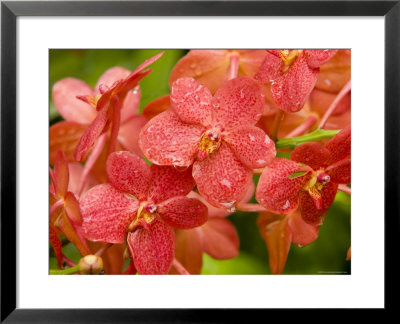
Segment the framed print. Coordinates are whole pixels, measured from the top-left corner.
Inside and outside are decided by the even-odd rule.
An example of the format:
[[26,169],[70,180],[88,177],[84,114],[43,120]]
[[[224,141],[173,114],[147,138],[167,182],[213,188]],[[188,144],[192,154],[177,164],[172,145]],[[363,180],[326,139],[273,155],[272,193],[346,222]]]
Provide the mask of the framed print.
[[392,259],[397,253],[395,238],[398,234],[399,70],[399,1],[214,1],[34,2],[6,1],[2,2],[1,191],[1,320],[7,322],[199,322],[233,322],[237,312],[265,314],[269,309],[360,308],[392,309],[395,301],[389,297],[398,281]]

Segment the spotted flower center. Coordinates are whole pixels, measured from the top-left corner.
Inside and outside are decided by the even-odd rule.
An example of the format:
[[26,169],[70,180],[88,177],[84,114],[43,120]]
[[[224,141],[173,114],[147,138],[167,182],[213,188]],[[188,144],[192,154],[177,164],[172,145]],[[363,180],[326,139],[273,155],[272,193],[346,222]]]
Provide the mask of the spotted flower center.
[[294,62],[297,57],[301,54],[302,50],[283,50],[280,52],[280,56],[284,64],[282,70],[283,73],[285,73]]
[[313,201],[315,206],[318,210],[322,209],[322,193],[321,193],[323,189],[330,181],[330,176],[323,171],[317,171],[306,185],[304,189],[307,190],[311,197]]
[[131,231],[135,230],[138,226],[141,226],[147,229],[149,229],[149,225],[150,225],[155,221],[157,214],[157,207],[154,203],[145,201],[141,203],[137,212],[137,216],[129,226],[127,231]]
[[215,129],[211,129],[211,130],[206,131],[203,135],[199,143],[198,154],[198,158],[201,160],[205,158],[219,148],[219,147],[221,143],[221,134],[219,130]]

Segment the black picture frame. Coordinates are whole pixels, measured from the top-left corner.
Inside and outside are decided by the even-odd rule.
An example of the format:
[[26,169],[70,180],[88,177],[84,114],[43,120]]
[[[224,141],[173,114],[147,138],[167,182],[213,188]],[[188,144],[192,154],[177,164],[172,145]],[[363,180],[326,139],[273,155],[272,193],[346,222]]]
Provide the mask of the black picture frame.
[[235,322],[238,318],[238,313],[254,312],[251,316],[263,318],[265,310],[223,309],[207,310],[179,309],[16,309],[16,162],[16,113],[16,43],[17,39],[16,20],[18,16],[384,16],[385,24],[385,189],[385,309],[390,310],[397,306],[395,290],[399,283],[395,261],[398,256],[398,241],[400,224],[399,165],[400,147],[399,143],[400,119],[400,0],[394,1],[103,1],[99,2],[79,1],[28,1],[5,1],[1,3],[1,322],[10,323],[68,323],[115,322],[119,323],[136,322],[170,322],[181,323],[204,322]]

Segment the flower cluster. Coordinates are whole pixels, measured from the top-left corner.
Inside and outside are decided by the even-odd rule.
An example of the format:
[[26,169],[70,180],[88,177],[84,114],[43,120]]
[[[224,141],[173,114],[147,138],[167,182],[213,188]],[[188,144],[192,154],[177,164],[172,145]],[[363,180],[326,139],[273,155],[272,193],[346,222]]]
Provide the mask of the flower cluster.
[[[93,89],[83,81],[69,77],[53,84],[52,93],[54,105],[64,120],[50,126],[50,195],[50,240],[60,273],[103,274],[198,274],[202,273],[203,253],[221,261],[238,257],[240,242],[237,227],[227,218],[238,212],[260,212],[257,223],[261,236],[267,245],[271,272],[277,275],[284,270],[291,243],[302,247],[315,241],[339,190],[350,194],[351,172],[350,83],[350,50],[277,50],[191,50],[176,63],[169,77],[170,94],[154,99],[140,113],[141,83],[153,70],[149,66],[163,61],[164,51],[146,60],[132,72],[117,66],[105,71]],[[62,248],[66,241],[75,245],[82,257],[78,264],[64,254]]]

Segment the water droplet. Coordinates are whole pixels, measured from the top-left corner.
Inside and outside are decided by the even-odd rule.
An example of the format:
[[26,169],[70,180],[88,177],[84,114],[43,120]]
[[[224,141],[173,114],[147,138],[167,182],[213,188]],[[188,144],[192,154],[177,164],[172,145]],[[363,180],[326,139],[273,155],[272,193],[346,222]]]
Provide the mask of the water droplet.
[[231,182],[229,180],[225,179],[224,179],[220,181],[221,184],[229,188],[231,188]]
[[226,202],[220,203],[222,206],[227,208],[228,209],[232,207],[235,203],[235,201],[230,201],[232,202]]
[[234,207],[227,209],[227,212],[232,213],[234,213],[236,210],[236,208]]
[[255,141],[255,137],[251,134],[248,134],[250,141],[253,142]]
[[196,63],[192,63],[191,65],[190,63],[190,68],[194,69],[196,67]]
[[327,86],[331,86],[332,82],[328,79],[325,79],[324,82]]
[[289,208],[290,206],[290,201],[288,200],[287,199],[284,205],[283,204],[282,210],[285,210]]
[[203,71],[199,68],[198,67],[195,71],[195,75],[197,76],[201,74],[202,72]]
[[304,246],[300,244],[296,245],[300,248],[302,248]]

